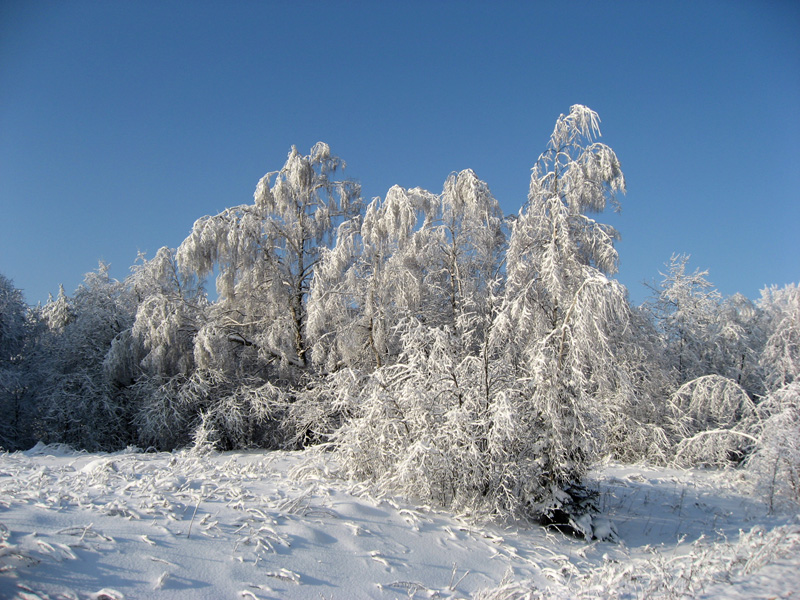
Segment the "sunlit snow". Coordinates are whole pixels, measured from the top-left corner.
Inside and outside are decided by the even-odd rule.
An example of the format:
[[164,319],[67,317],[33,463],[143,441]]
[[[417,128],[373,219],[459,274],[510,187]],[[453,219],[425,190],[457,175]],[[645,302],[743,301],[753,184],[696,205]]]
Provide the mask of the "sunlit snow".
[[602,491],[597,504],[620,539],[614,542],[580,540],[536,526],[483,524],[429,507],[371,494],[370,488],[337,480],[331,456],[312,452],[144,453],[134,450],[106,455],[74,452],[62,446],[38,446],[30,451],[0,455],[0,598],[146,598],[185,599],[256,598],[524,598],[608,598],[665,597],[796,598],[800,585],[800,520],[784,513],[772,514],[736,471],[677,470],[608,464],[593,472],[589,480]]

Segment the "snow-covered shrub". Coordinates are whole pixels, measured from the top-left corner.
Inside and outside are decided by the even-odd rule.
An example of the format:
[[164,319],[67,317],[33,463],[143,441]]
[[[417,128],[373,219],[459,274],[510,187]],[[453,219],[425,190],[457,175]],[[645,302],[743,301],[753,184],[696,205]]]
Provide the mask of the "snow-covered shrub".
[[357,405],[353,407],[355,413],[334,436],[338,455],[347,475],[372,480],[385,489],[462,510],[507,515],[533,512],[533,504],[550,495],[550,489],[542,489],[542,474],[548,462],[541,434],[541,426],[529,412],[521,409],[526,401],[514,388],[514,379],[501,362],[486,356],[461,356],[459,340],[451,331],[429,328],[418,322],[407,323],[403,339],[404,351],[397,363],[377,369],[367,381]]
[[641,308],[631,307],[624,326],[611,331],[615,358],[623,383],[613,393],[604,395],[599,407],[604,425],[602,453],[621,461],[631,463],[643,460],[656,464],[666,464],[672,457],[673,444],[665,425],[667,410],[663,398],[667,396],[672,384],[658,334],[646,311]]
[[723,466],[742,459],[757,440],[751,433],[756,423],[756,407],[744,389],[734,381],[718,375],[707,375],[687,382],[674,393],[670,401],[671,414],[671,425],[677,442],[675,460],[678,464],[691,465],[716,465]]
[[253,378],[231,379],[220,371],[197,370],[177,389],[180,414],[188,414],[185,421],[190,429],[190,435],[197,437],[197,432],[202,430],[207,438],[213,441],[218,450],[253,447],[278,448],[284,445],[287,436],[283,426],[287,402],[285,391],[271,383]]
[[615,459],[628,463],[634,463],[643,460],[651,464],[668,464],[673,456],[672,449],[673,445],[667,429],[660,425],[655,418],[660,412],[657,407],[648,407],[648,413],[645,419],[639,419],[634,415],[628,415],[625,411],[642,403],[633,399],[615,406],[613,402],[609,404],[605,420],[605,437],[602,451]]
[[671,600],[719,597],[746,597],[748,586],[728,587],[732,581],[746,577],[773,563],[795,555],[800,547],[800,525],[788,524],[769,530],[760,525],[742,533],[735,542],[724,541],[709,543],[701,538],[694,543],[689,553],[676,555],[674,550],[669,552],[652,548],[650,557],[622,561],[609,560],[584,572],[567,571],[567,577],[550,574],[550,578],[543,581],[513,581],[509,575],[497,587],[480,591],[474,595],[475,600],[539,600],[566,599],[575,600],[628,599]]
[[755,413],[755,406],[745,391],[733,380],[717,375],[708,375],[688,382],[679,388],[672,396],[672,404],[682,421],[676,425],[690,435],[697,432],[721,428],[730,429],[744,421],[751,420]]
[[183,388],[186,384],[185,378],[180,377],[164,378],[157,376],[142,376],[131,388],[130,396],[136,407],[134,421],[138,442],[145,447],[154,447],[160,450],[171,450],[186,445],[190,438],[190,426],[193,414],[191,404],[182,397]]
[[759,306],[764,311],[768,338],[761,356],[761,365],[765,374],[765,384],[769,393],[760,403],[758,407],[760,419],[760,445],[748,464],[757,476],[760,489],[765,490],[772,508],[779,499],[788,499],[800,504],[800,288],[794,283],[781,288],[774,287],[763,290]]
[[762,415],[760,444],[749,462],[750,469],[756,474],[760,490],[764,491],[772,508],[777,500],[784,498],[800,504],[800,382],[795,381],[769,395],[759,406],[759,411]]
[[285,390],[256,378],[233,379],[220,371],[199,369],[187,377],[178,375],[168,378],[155,375],[142,376],[130,389],[129,396],[134,414],[133,421],[137,435],[137,443],[145,447],[154,447],[160,450],[170,450],[190,444],[200,431],[220,450],[251,447],[274,448],[283,447],[291,434],[284,425],[288,403]]
[[313,378],[303,387],[293,391],[294,398],[287,410],[285,427],[288,435],[294,437],[294,446],[303,447],[319,443],[329,442],[332,436],[348,418],[353,416],[370,376],[355,369],[345,368],[330,374]]

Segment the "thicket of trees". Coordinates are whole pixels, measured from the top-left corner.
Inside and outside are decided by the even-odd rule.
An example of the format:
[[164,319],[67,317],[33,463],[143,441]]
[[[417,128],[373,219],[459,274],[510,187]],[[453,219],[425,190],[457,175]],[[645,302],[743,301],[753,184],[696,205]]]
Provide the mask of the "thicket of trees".
[[[559,117],[549,142],[533,167],[527,201],[517,215],[504,216],[488,185],[470,170],[449,174],[440,193],[393,186],[384,197],[363,203],[357,183],[341,176],[345,163],[320,142],[305,157],[293,147],[284,166],[259,180],[253,201],[198,220],[181,246],[139,259],[124,282],[112,280],[104,264],[89,275],[71,298],[62,291],[44,306],[28,307],[10,280],[0,275],[0,447],[21,450],[42,439],[97,451],[135,445],[167,450],[192,444],[221,449],[299,447],[323,442],[336,451],[345,473],[415,497],[474,512],[544,518],[574,514],[581,499],[580,484],[587,467],[598,457],[716,465],[745,461],[759,471],[772,496],[785,492],[800,501],[800,291],[796,285],[766,289],[756,303],[740,295],[722,299],[702,271],[688,272],[688,256],[673,256],[644,306],[631,306],[625,288],[615,280],[618,232],[592,218],[610,205],[617,210],[626,182],[612,148],[600,143],[599,117],[578,104]],[[207,278],[216,274],[217,299],[210,301],[203,287]]]

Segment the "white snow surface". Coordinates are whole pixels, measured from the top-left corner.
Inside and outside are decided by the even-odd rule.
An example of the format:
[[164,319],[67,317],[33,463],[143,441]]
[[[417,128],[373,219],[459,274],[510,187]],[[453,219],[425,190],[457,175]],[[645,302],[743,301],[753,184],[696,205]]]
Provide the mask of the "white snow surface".
[[597,468],[590,479],[601,492],[598,503],[603,516],[594,520],[595,531],[616,531],[617,541],[583,541],[533,525],[488,523],[379,494],[367,486],[337,480],[332,456],[315,452],[144,453],[134,450],[111,454],[86,454],[62,447],[38,445],[31,451],[0,454],[0,599],[202,599],[513,598],[800,598],[800,521],[795,510],[771,514],[739,471],[678,470],[608,463]]

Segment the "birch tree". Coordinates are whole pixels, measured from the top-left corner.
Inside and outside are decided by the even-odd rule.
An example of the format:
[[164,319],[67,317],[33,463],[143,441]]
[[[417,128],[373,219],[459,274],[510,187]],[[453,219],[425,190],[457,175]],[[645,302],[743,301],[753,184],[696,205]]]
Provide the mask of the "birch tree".
[[486,327],[487,299],[499,283],[505,243],[504,221],[498,204],[486,185],[470,169],[448,176],[441,194],[437,196],[419,188],[407,190],[394,185],[383,200],[376,199],[369,205],[363,218],[352,221],[341,228],[336,247],[326,254],[314,282],[311,306],[316,357],[331,369],[342,363],[352,367],[370,364],[378,368],[399,350],[397,325],[404,320],[418,318],[430,326],[448,327],[462,337],[465,349],[480,340]]
[[[442,299],[439,320],[410,319],[403,328],[402,353],[396,363],[375,370],[350,418],[335,436],[344,468],[353,476],[372,478],[381,485],[445,504],[502,515],[548,516],[581,502],[575,489],[591,457],[593,425],[600,419],[593,405],[616,393],[625,395],[628,374],[616,362],[617,346],[630,318],[624,288],[604,275],[616,268],[615,231],[590,219],[584,212],[601,210],[624,189],[624,180],[614,151],[594,140],[599,134],[597,115],[583,106],[573,106],[569,115],[560,117],[548,147],[533,170],[528,203],[513,225],[504,269],[500,268],[497,230],[486,226],[485,217],[500,218],[497,213],[463,210],[460,198],[489,198],[468,172],[447,181],[442,199],[452,203],[438,213],[440,226],[429,230],[432,252],[428,272]],[[485,315],[473,345],[463,318],[485,299]],[[494,273],[507,275],[504,289],[491,279]],[[481,227],[493,239],[471,235]]]
[[505,358],[517,371],[521,400],[515,407],[519,422],[536,423],[539,429],[537,471],[529,475],[539,481],[538,493],[528,501],[545,513],[564,504],[564,492],[579,481],[598,444],[593,432],[603,431],[601,404],[614,397],[630,398],[630,377],[616,360],[618,336],[629,329],[630,314],[624,287],[608,276],[617,270],[617,253],[613,243],[619,236],[613,228],[597,222],[586,213],[601,212],[609,203],[618,209],[617,194],[625,192],[625,183],[618,159],[612,149],[596,140],[600,135],[598,114],[577,104],[558,119],[546,151],[539,158],[532,171],[528,201],[513,226],[507,257],[507,279],[504,305],[494,332],[494,344],[505,349]]
[[659,287],[655,289],[655,297],[650,303],[656,323],[663,336],[666,354],[670,357],[677,387],[693,379],[712,373],[717,339],[716,319],[721,298],[711,282],[706,279],[708,272],[697,269],[691,273],[687,273],[689,255],[672,255]]
[[334,245],[337,225],[360,212],[359,186],[352,181],[335,179],[335,174],[345,163],[333,155],[328,146],[320,141],[304,156],[293,146],[284,166],[278,171],[268,173],[259,181],[254,194],[254,204],[237,206],[210,217],[204,217],[195,222],[192,232],[178,249],[177,258],[181,269],[202,278],[217,270],[217,289],[219,296],[208,324],[198,335],[195,357],[199,366],[236,370],[231,344],[250,350],[256,359],[256,365],[278,362],[285,367],[292,366],[303,369],[307,366],[309,346],[306,333],[307,317],[306,299],[313,274],[321,256],[322,249]]
[[420,310],[428,292],[424,285],[424,244],[419,241],[428,235],[423,229],[430,227],[432,209],[437,200],[433,194],[419,188],[408,190],[394,185],[383,199],[375,198],[367,207],[364,215],[353,218],[340,226],[336,246],[323,254],[323,259],[315,275],[309,307],[309,331],[314,343],[314,361],[330,372],[346,367],[370,371],[383,365],[399,352],[394,329],[400,321]]

